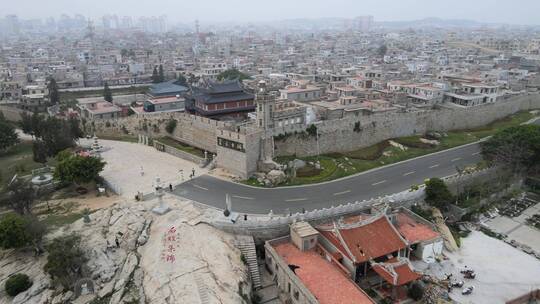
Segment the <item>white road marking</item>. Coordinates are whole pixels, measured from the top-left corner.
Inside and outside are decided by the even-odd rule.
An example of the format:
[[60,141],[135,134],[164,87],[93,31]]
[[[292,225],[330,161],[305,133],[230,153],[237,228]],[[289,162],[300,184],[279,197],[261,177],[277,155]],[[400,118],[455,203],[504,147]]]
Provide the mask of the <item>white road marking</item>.
[[347,190],[345,191],[339,192],[332,194],[335,196],[341,195],[351,192],[351,190]]
[[477,152],[472,154],[473,156],[481,154],[481,152]]
[[210,189],[194,184],[193,185],[194,187],[204,190],[208,191]]
[[372,186],[374,186],[385,183],[387,181],[385,180],[375,183],[373,183]]
[[405,176],[411,175],[415,173],[415,171],[413,171],[409,172],[402,175]]
[[429,167],[430,169],[434,168],[439,167],[439,164],[434,165]]
[[454,158],[456,159],[452,159],[451,162],[453,162],[461,160],[461,158]]
[[289,202],[303,201],[307,200],[307,198],[298,198],[294,199],[288,199],[284,201]]
[[251,197],[247,197],[234,195],[231,197],[242,199],[249,200],[253,200],[255,199]]

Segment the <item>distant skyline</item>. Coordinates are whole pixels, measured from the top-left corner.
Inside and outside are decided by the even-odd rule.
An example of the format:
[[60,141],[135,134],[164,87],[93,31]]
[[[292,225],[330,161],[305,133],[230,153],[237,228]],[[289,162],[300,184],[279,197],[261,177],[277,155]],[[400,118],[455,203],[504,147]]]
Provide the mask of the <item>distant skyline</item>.
[[333,17],[350,18],[363,15],[373,15],[377,21],[398,21],[422,19],[432,17],[447,19],[467,19],[487,23],[503,23],[525,25],[540,25],[540,0],[519,0],[511,1],[489,0],[456,0],[450,1],[422,0],[292,0],[257,1],[253,0],[230,0],[226,1],[212,0],[189,1],[181,0],[160,0],[139,2],[134,0],[94,0],[90,1],[74,0],[4,0],[2,6],[2,15],[15,14],[22,18],[36,18],[57,17],[63,14],[73,15],[80,14],[92,18],[98,18],[107,14],[115,14],[119,16],[153,16],[166,15],[169,21],[173,23],[179,22],[188,23],[197,19],[206,23],[235,21],[240,22],[268,21],[301,18],[320,18]]

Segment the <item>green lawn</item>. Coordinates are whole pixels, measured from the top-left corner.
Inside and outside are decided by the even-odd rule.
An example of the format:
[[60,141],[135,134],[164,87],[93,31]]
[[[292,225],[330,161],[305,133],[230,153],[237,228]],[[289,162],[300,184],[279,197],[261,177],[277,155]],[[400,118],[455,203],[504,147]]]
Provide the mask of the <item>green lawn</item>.
[[[33,161],[32,144],[30,141],[20,141],[22,142],[0,154],[0,187],[3,188],[10,181],[14,174],[18,174],[19,176],[30,175],[33,169],[37,169],[43,167],[43,165]],[[54,158],[50,158],[47,164],[54,167],[56,162]]]
[[99,138],[98,139],[108,140],[121,141],[134,143],[138,143],[138,138],[137,136],[129,135],[109,135],[99,134],[99,133],[95,135]]
[[[319,175],[307,177],[299,177],[293,178],[280,186],[311,184],[334,180],[343,177],[348,176],[375,168],[451,148],[474,142],[491,135],[502,129],[518,125],[527,121],[535,116],[528,112],[520,112],[482,127],[468,130],[459,130],[447,132],[447,136],[442,138],[438,146],[431,146],[420,141],[421,136],[412,136],[394,139],[393,141],[397,142],[407,147],[407,150],[402,150],[389,144],[389,140],[369,147],[346,153],[336,153],[325,155],[318,157],[305,157],[300,159],[315,162],[318,158],[321,162],[322,170]],[[278,157],[276,161],[283,164],[287,163],[296,157]],[[244,183],[256,186],[261,186],[255,181],[249,180]]]
[[203,150],[189,145],[169,137],[162,137],[157,139],[157,141],[180,150],[194,155],[201,158],[204,158],[204,152]]

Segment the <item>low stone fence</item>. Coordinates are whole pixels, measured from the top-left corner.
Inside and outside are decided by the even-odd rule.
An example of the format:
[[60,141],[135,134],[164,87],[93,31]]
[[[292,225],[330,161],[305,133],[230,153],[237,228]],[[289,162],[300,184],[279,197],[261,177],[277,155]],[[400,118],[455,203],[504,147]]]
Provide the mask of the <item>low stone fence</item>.
[[202,164],[206,162],[207,161],[203,158],[199,157],[192,154],[173,147],[165,144],[157,140],[154,140],[153,143],[154,147],[158,150],[172,155],[197,164]]
[[[277,215],[269,214],[264,216],[254,215],[248,216],[248,220],[244,221],[242,216],[234,223],[224,218],[216,220],[209,224],[217,228],[230,233],[237,234],[250,235],[254,237],[258,242],[287,235],[289,232],[289,225],[295,222],[302,221],[306,221],[315,225],[345,216],[355,215],[366,211],[377,205],[387,204],[391,207],[405,207],[410,208],[412,205],[423,202],[425,197],[425,185],[420,185],[417,189],[413,189],[394,194],[367,200],[359,201],[327,208],[318,209],[303,213],[297,213],[286,215]],[[457,176],[459,175],[455,175],[444,178],[445,182],[450,186],[454,184],[458,181],[463,183],[476,180],[479,178],[488,178],[494,176],[494,172],[497,168],[488,168]]]
[[393,206],[409,206],[424,200],[425,193],[424,188],[420,186],[418,190],[410,191],[406,191],[383,197],[376,198],[327,208],[317,209],[309,212],[275,216],[271,214],[264,216],[249,216],[247,221],[240,219],[235,223],[225,220],[217,220],[211,223],[214,227],[230,233],[237,234],[251,235],[258,241],[271,239],[287,235],[289,231],[289,225],[295,222],[302,221],[306,221],[315,225],[345,216],[358,214],[368,210],[375,205],[386,204]]

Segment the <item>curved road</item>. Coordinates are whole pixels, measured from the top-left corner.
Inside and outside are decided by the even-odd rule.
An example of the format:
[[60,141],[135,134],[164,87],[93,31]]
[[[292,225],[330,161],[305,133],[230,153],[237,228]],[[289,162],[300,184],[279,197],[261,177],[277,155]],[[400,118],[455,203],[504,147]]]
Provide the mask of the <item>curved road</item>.
[[456,165],[461,167],[479,162],[482,158],[479,144],[475,143],[435,153],[368,171],[338,180],[317,184],[292,187],[270,188],[256,188],[219,179],[211,176],[205,175],[183,183],[175,189],[174,193],[192,200],[221,209],[225,208],[225,195],[230,193],[232,202],[232,209],[237,212],[256,214],[266,214],[271,210],[275,213],[295,212],[304,210],[308,211],[366,199],[406,190],[415,184],[422,184],[426,178],[448,176],[456,173]]
[[[225,209],[225,196],[228,192],[231,196],[233,211],[254,214],[268,214],[271,209],[276,214],[290,212],[308,211],[386,195],[403,191],[408,189],[415,184],[422,184],[425,179],[433,177],[445,177],[457,173],[456,166],[462,167],[478,163],[483,158],[480,154],[480,146],[477,142],[412,159],[375,169],[337,180],[318,184],[292,187],[272,188],[257,188],[222,180],[211,176],[205,175],[184,183],[177,187],[174,192],[179,195],[200,203],[221,209]],[[527,122],[540,125],[540,118]]]

